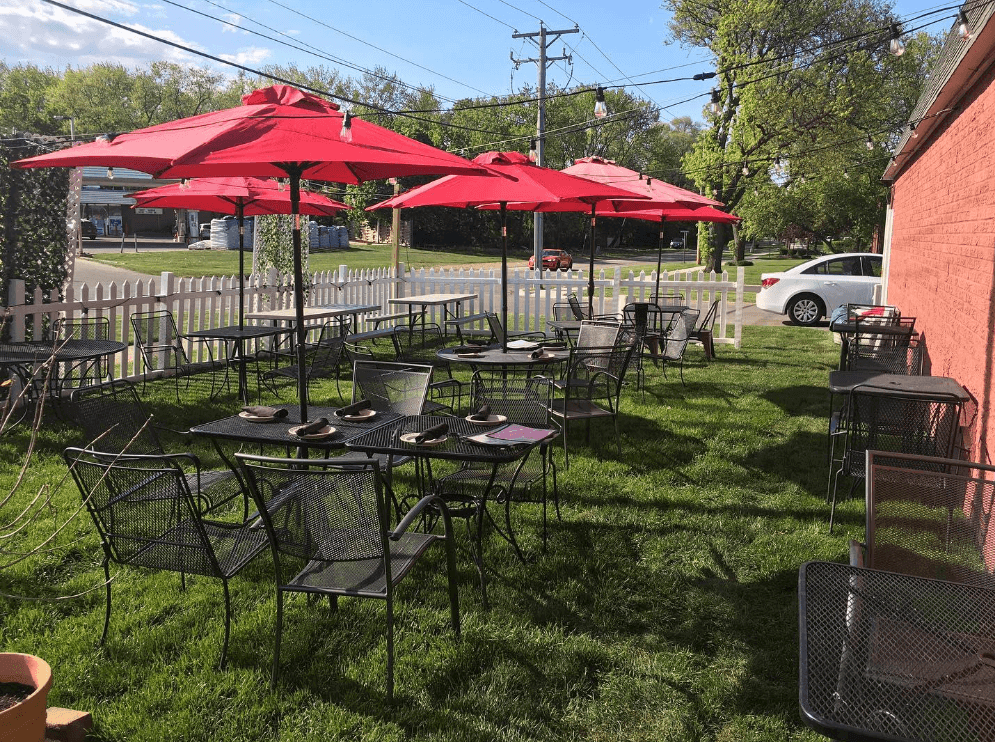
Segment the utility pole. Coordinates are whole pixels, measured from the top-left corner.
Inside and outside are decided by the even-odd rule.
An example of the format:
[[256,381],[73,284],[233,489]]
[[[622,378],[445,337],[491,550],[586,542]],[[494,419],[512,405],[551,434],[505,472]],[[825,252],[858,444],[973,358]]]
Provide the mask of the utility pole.
[[[536,151],[536,165],[544,166],[545,99],[546,66],[556,61],[567,60],[572,64],[572,56],[566,54],[565,47],[562,56],[552,57],[547,56],[547,49],[564,34],[579,33],[579,28],[560,30],[547,30],[541,20],[539,32],[523,33],[514,33],[512,37],[529,39],[539,48],[539,58],[517,59],[511,52],[511,60],[517,68],[524,63],[536,63],[538,73],[538,101]],[[537,271],[542,267],[541,255],[543,244],[543,214],[536,212],[534,216],[534,264]]]

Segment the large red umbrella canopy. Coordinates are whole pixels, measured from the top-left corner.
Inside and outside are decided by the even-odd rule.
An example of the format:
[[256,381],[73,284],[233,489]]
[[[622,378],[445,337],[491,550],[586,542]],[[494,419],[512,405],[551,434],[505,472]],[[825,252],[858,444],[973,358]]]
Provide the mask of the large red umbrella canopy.
[[[158,125],[68,149],[15,162],[14,167],[80,166],[91,165],[128,167],[166,178],[255,176],[259,177],[290,177],[290,214],[299,214],[300,178],[349,183],[399,176],[486,172],[486,168],[360,119],[351,119],[333,103],[286,85],[276,85],[255,91],[243,97],[241,106]],[[300,225],[295,218],[293,241],[301,422],[307,421],[305,338],[303,307]]]
[[703,206],[695,209],[677,207],[670,209],[652,209],[617,212],[604,215],[619,218],[632,218],[650,221],[666,221],[670,222],[693,221],[724,223],[730,224],[740,222],[741,218],[733,214],[708,206]]
[[[137,192],[131,195],[141,207],[149,207],[195,209],[237,215],[240,206],[243,216],[290,214],[290,193],[286,186],[274,180],[248,177],[230,178],[199,178]],[[351,207],[346,204],[317,193],[301,190],[300,195],[299,213],[318,216],[332,216]]]
[[[678,187],[659,179],[642,175],[636,171],[616,165],[615,161],[595,156],[576,159],[573,165],[562,170],[562,172],[618,187],[657,201],[674,203],[694,208],[701,205],[722,206],[720,202]],[[632,204],[631,209],[645,208],[639,204]]]
[[[132,194],[138,205],[144,207],[196,209],[237,215],[239,226],[239,289],[240,307],[244,307],[244,216],[291,214],[290,192],[275,180],[247,177],[230,178],[199,178],[146,190]],[[320,216],[332,216],[350,207],[348,205],[313,192],[302,190],[300,194],[299,213]],[[244,326],[243,311],[239,311],[239,327]]]
[[620,203],[631,204],[635,196],[628,191],[536,165],[519,152],[488,152],[474,158],[473,162],[505,176],[501,178],[472,175],[451,175],[413,189],[373,206],[368,209],[440,206],[463,208],[474,206],[500,209],[502,222],[502,321],[507,328],[507,239],[506,212],[508,208],[519,210],[540,210],[544,207],[556,204],[569,204],[572,210],[586,210],[596,204],[616,199]]

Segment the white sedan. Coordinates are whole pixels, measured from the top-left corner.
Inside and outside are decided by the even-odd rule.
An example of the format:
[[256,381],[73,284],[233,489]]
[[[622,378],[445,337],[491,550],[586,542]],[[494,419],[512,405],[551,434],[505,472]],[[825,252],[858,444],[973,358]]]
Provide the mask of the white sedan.
[[761,274],[761,289],[756,298],[756,304],[761,310],[788,315],[789,322],[809,327],[830,314],[839,306],[850,303],[872,303],[875,287],[881,284],[882,255],[863,253],[847,253],[819,257],[783,272]]

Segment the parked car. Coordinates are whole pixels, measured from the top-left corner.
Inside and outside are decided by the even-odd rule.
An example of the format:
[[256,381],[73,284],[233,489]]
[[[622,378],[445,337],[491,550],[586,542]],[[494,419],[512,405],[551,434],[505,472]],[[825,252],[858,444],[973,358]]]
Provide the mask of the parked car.
[[89,219],[81,219],[81,231],[82,237],[92,240],[95,240],[98,236],[98,231],[95,224]]
[[670,249],[684,249],[684,241],[677,239],[675,239],[670,242]]
[[[572,258],[571,254],[563,250],[553,249],[544,249],[542,253],[542,268],[545,270],[568,270],[572,268]],[[529,269],[534,269],[534,254],[529,260],[528,265]]]
[[199,223],[199,240],[206,240],[210,239],[211,233],[211,226],[210,222],[205,223]]
[[819,257],[783,272],[761,274],[761,289],[756,298],[757,307],[766,311],[787,315],[790,322],[797,325],[810,326],[827,317],[839,306],[850,303],[872,303],[875,287],[881,284],[882,255],[862,253],[847,253]]

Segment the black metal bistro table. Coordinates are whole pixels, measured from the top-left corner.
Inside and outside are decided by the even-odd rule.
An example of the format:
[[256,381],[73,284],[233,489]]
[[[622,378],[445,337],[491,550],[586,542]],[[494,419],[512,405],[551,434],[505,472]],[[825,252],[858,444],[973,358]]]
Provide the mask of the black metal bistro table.
[[24,386],[37,390],[40,385],[31,383],[36,367],[52,359],[58,364],[53,370],[53,377],[50,387],[53,393],[62,393],[61,383],[57,376],[59,365],[76,365],[94,361],[100,358],[109,357],[126,349],[127,345],[122,342],[110,340],[82,339],[70,339],[65,341],[0,343],[0,368],[5,368],[16,374]]
[[912,396],[920,396],[924,398],[947,398],[954,397],[964,403],[970,399],[968,392],[953,378],[940,376],[924,376],[897,374],[884,374],[871,371],[830,371],[829,376],[829,390],[832,395],[847,394],[859,385],[862,392],[885,396],[891,395]]
[[913,326],[905,324],[883,324],[872,323],[868,321],[860,322],[853,320],[841,320],[830,323],[830,332],[840,333],[841,346],[839,368],[841,370],[845,369],[848,356],[851,338],[859,331],[863,335],[877,336],[885,340],[897,342],[910,339],[915,333]]
[[[289,332],[289,328],[270,326],[258,326],[248,325],[241,327],[235,325],[204,329],[187,333],[184,337],[224,341],[226,356],[225,382],[231,365],[237,365],[238,373],[238,390],[239,398],[246,402],[249,402],[246,370],[245,341],[263,338],[272,337]],[[222,389],[226,384],[222,383]]]
[[398,420],[401,416],[395,413],[379,411],[371,417],[361,421],[348,421],[336,416],[337,407],[308,407],[311,422],[324,416],[336,431],[333,435],[320,439],[303,439],[291,434],[290,429],[300,425],[300,411],[297,405],[287,405],[276,408],[288,410],[287,416],[267,422],[255,422],[240,413],[225,418],[196,425],[190,429],[190,433],[209,438],[221,458],[238,474],[238,469],[220,445],[219,441],[227,441],[272,447],[297,448],[306,453],[307,448],[315,448],[327,451],[343,448],[349,441],[378,427]]
[[[517,548],[512,534],[506,534],[488,514],[486,504],[493,486],[499,465],[514,462],[529,456],[533,450],[556,436],[559,432],[551,429],[545,438],[528,443],[503,446],[483,444],[469,440],[469,436],[482,434],[492,429],[478,426],[461,417],[420,415],[406,417],[349,440],[346,444],[347,448],[371,454],[380,454],[390,457],[408,457],[492,464],[491,476],[481,495],[475,498],[442,494],[443,498],[454,504],[449,510],[454,517],[473,518],[475,528],[471,529],[471,552],[480,580],[483,605],[487,607],[486,583],[483,565],[482,531],[485,515],[500,534]],[[450,427],[444,442],[433,445],[419,445],[405,442],[400,438],[409,433],[418,433],[440,424],[445,423]]]
[[[569,351],[564,348],[540,348],[537,342],[536,348],[524,350],[510,350],[504,354],[500,345],[480,346],[464,346],[439,350],[436,354],[441,360],[452,363],[465,363],[474,367],[541,367],[565,362],[569,357]],[[537,350],[542,350],[541,355],[533,357]]]
[[977,586],[823,562],[810,562],[801,567],[799,577],[799,618],[800,640],[799,697],[802,718],[811,728],[832,739],[862,741],[992,740],[995,736],[995,591]]

